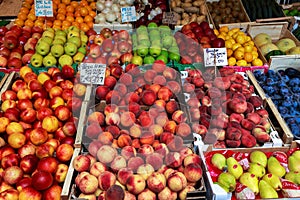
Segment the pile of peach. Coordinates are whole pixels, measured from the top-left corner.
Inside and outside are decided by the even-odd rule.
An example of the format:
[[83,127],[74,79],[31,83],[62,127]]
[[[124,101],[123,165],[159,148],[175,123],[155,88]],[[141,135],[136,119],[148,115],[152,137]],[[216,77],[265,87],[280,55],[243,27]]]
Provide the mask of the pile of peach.
[[78,117],[86,87],[78,82],[74,77],[74,73],[65,73],[65,69],[61,71],[57,68],[50,68],[47,72],[43,72],[38,75],[33,72],[30,67],[22,67],[20,70],[20,77],[15,79],[10,89],[4,91],[1,95],[0,129],[1,137],[0,158],[1,164],[0,199],[18,199],[23,200],[32,198],[41,200],[42,196],[46,199],[59,199],[66,176],[68,172],[68,165],[73,155],[73,147],[75,139]]
[[234,72],[234,70],[224,69],[219,70],[220,75],[214,78],[214,70],[208,70],[203,73],[198,70],[191,70],[188,72],[189,76],[185,80],[183,87],[184,92],[191,96],[187,102],[191,114],[191,118],[194,123],[193,127],[196,132],[203,135],[205,142],[213,143],[216,148],[237,147],[252,147],[263,144],[270,141],[269,133],[271,128],[268,117],[268,112],[262,107],[262,99],[254,93],[254,88],[243,75]]

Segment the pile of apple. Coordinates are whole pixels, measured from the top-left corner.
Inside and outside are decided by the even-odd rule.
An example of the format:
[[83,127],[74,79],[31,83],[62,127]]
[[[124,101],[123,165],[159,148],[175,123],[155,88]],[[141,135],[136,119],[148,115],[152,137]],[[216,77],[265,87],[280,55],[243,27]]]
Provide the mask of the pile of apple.
[[132,43],[130,35],[127,30],[112,30],[109,28],[103,28],[98,35],[95,31],[95,34],[89,33],[89,42],[87,56],[83,62],[88,63],[94,63],[107,64],[107,66],[114,64],[127,64],[131,62],[133,56],[132,53]]
[[24,55],[31,53],[32,53],[32,51],[28,49],[26,44],[31,37],[36,37],[36,35],[41,33],[42,29],[36,26],[31,28],[27,27],[22,28],[16,25],[14,25],[9,28],[5,26],[0,27],[0,67],[5,68],[10,68],[20,69],[23,65],[27,64],[28,58],[29,57]]
[[137,60],[140,62],[131,62],[138,65],[147,64],[152,64],[156,60],[161,60],[167,63],[171,60],[174,61],[179,62],[180,58],[179,49],[171,29],[168,26],[164,25],[157,26],[157,24],[151,21],[147,26],[143,25],[138,27],[132,35],[132,40],[135,60]]
[[177,199],[185,199],[187,191],[194,191],[196,182],[202,177],[201,160],[192,150],[184,145],[184,141],[191,136],[192,131],[180,99],[181,87],[178,80],[179,76],[175,69],[166,67],[164,61],[155,61],[153,65],[145,70],[133,64],[127,65],[125,71],[120,76],[117,82],[113,74],[106,77],[104,85],[96,87],[96,98],[104,100],[110,96],[110,102],[101,110],[90,111],[86,121],[86,129],[84,135],[89,141],[86,147],[89,156],[81,155],[75,158],[73,165],[79,173],[75,180],[76,185],[81,193],[79,197],[88,197],[94,199],[98,196],[106,196],[106,199],[119,199],[114,196],[110,197],[111,193],[121,197],[125,195],[130,199]]
[[50,68],[47,72],[43,72],[38,75],[34,73],[30,67],[25,66],[20,69],[20,77],[15,79],[10,89],[4,91],[1,95],[1,108],[0,127],[1,139],[0,156],[1,166],[0,199],[42,199],[60,199],[62,186],[68,171],[68,165],[73,155],[73,149],[79,112],[86,87],[74,80],[74,69],[70,66],[63,66],[61,71],[57,68]]
[[40,34],[40,38],[38,40],[33,38],[28,40],[28,44],[33,44],[29,46],[33,47],[34,45],[35,53],[31,55],[30,60],[30,64],[34,67],[51,67],[59,65],[62,66],[66,65],[70,65],[70,66],[74,63],[80,64],[84,60],[86,53],[86,46],[88,41],[88,37],[85,32],[81,31],[76,26],[72,26],[65,30],[61,30],[59,29],[55,30],[52,28],[48,28]]
[[243,75],[234,72],[234,70],[224,69],[220,69],[220,76],[214,77],[214,70],[207,70],[203,73],[199,70],[189,70],[188,75],[183,85],[183,91],[191,96],[187,101],[192,122],[194,122],[193,126],[195,131],[204,136],[204,142],[212,144],[213,143],[216,148],[237,147],[253,147],[270,141],[269,133],[271,129],[270,123],[268,117],[268,113],[262,106],[263,101],[260,97],[255,95],[254,88]]

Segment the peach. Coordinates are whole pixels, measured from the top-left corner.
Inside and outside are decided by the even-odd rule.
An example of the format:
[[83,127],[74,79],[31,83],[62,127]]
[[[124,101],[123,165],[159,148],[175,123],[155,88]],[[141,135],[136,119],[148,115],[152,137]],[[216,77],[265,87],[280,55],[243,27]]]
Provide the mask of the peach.
[[126,111],[122,113],[121,112],[120,123],[123,127],[130,127],[134,124],[136,120],[135,115],[134,113],[129,111]]
[[170,152],[169,151],[169,150],[166,144],[164,143],[159,143],[156,147],[155,145],[154,151],[155,149],[155,153],[157,153],[161,155],[163,157]]
[[129,102],[128,105],[128,110],[133,113],[136,115],[134,116],[138,116],[138,114],[139,114],[141,110],[140,105],[136,102]]
[[19,199],[19,191],[15,189],[11,188],[12,189],[8,189],[0,193],[0,199],[4,199],[2,200],[7,199],[7,200],[14,199]]
[[112,162],[111,162],[110,166],[112,170],[117,172],[118,171],[121,169],[126,167],[127,165],[126,159],[122,156],[118,155],[120,156],[116,156]]
[[155,153],[147,155],[146,160],[146,164],[148,164],[152,165],[152,167],[156,170],[158,170],[163,164],[163,156],[161,154],[157,153]]
[[122,187],[121,187],[118,185],[111,185],[113,186],[109,187],[105,194],[105,199],[108,200],[123,200],[125,196],[125,192]]
[[93,200],[97,200],[97,198],[95,194],[88,194],[80,193],[78,197],[80,199],[86,199]]
[[104,145],[102,146],[101,146],[97,152],[97,157],[99,161],[105,164],[107,164],[113,161],[116,156],[117,156],[117,152],[116,149],[108,145]]
[[44,118],[42,122],[42,126],[44,130],[45,129],[48,132],[55,132],[59,127],[59,123],[58,119],[54,116],[48,116]]
[[160,136],[163,132],[163,127],[161,125],[157,124],[154,124],[149,127],[149,132],[150,132],[156,137],[154,138],[159,138]]
[[21,88],[17,93],[18,100],[19,99],[31,99],[32,97],[32,91],[28,88]]
[[180,191],[178,195],[180,199],[186,199],[187,198],[187,194],[190,192],[192,192],[196,190],[193,186],[189,185],[186,186],[188,187],[186,187],[181,191]]
[[145,131],[145,133],[144,131],[140,137],[140,141],[141,145],[148,144],[150,145],[153,144],[155,137],[156,136],[152,133],[148,131]]
[[145,189],[146,185],[145,179],[140,175],[139,174],[135,174],[130,176],[129,177],[126,182],[126,186],[129,192],[133,194],[137,195],[143,191]]
[[166,186],[166,179],[164,175],[165,174],[163,174],[159,172],[155,172],[153,173],[148,177],[147,181],[147,185],[150,190],[156,193],[158,193],[162,191]]
[[104,125],[105,121],[105,117],[103,113],[98,111],[95,111],[93,112],[89,115],[87,119],[88,123],[98,123],[100,125]]
[[120,115],[117,113],[108,113],[105,118],[105,121],[107,125],[119,125],[120,121]]
[[175,121],[174,120],[170,120],[168,121],[167,121],[163,128],[164,128],[165,133],[166,132],[169,132],[173,134],[176,132],[176,127],[177,125]]
[[88,146],[88,151],[92,156],[96,156],[98,150],[102,145],[102,143],[100,141],[96,140],[92,140]]
[[16,122],[10,122],[6,127],[6,132],[9,136],[10,135],[14,133],[24,133],[24,131],[23,127],[20,123]]
[[260,116],[264,118],[268,118],[269,116],[268,111],[262,108],[255,111],[255,112],[259,114]]
[[123,185],[125,185],[127,180],[129,176],[133,175],[133,170],[130,168],[126,167],[121,169],[117,172],[117,178],[119,182]]
[[146,181],[148,177],[155,171],[152,165],[150,164],[146,164],[148,163],[144,164],[143,164],[139,166],[137,170],[137,174],[141,175]]
[[69,144],[68,144],[64,143],[66,144],[61,144],[57,147],[56,152],[56,157],[59,161],[64,162],[70,161],[73,155],[74,149],[72,148],[74,147]]
[[36,148],[34,144],[33,146],[33,144],[29,142],[25,144],[20,148],[18,149],[18,153],[20,156],[20,158],[22,158],[27,155],[34,155],[35,153],[35,148]]
[[85,174],[84,176],[80,178],[80,182],[79,185],[77,185],[79,189],[82,193],[88,194],[92,194],[93,193],[97,190],[98,186],[98,179],[94,176],[90,174]]
[[24,174],[21,168],[17,166],[12,166],[7,168],[6,168],[3,173],[3,180],[7,183],[11,185],[13,185],[20,181],[23,177],[23,173]]
[[139,155],[140,155],[145,158],[147,155],[154,153],[154,148],[149,144],[143,144],[138,150]]
[[150,85],[146,85],[146,87],[145,88],[149,90],[152,90],[157,96],[157,94],[159,90],[159,89],[163,86],[158,83],[154,83]]
[[129,158],[127,166],[128,166],[128,168],[132,169],[133,172],[136,172],[139,166],[144,164],[144,160],[140,157],[136,156],[138,157],[133,157]]
[[1,109],[3,112],[6,112],[7,109],[12,108],[17,108],[17,104],[16,101],[12,100],[8,100],[10,99],[6,100],[5,100],[2,102]]
[[8,108],[4,113],[4,115],[2,115],[10,120],[8,121],[14,122],[18,122],[20,118],[20,111],[16,108]]
[[179,109],[179,105],[177,101],[173,100],[171,100],[167,102],[165,106],[165,108],[167,112],[167,113],[172,114],[177,110]]
[[[61,105],[65,105],[64,99],[61,97],[55,97],[49,101],[51,102],[49,103],[51,108],[54,110],[59,106]],[[77,110],[75,110],[75,106],[72,104],[73,105],[68,108],[74,112]],[[79,99],[74,97],[69,101],[73,102],[77,102],[75,100]],[[68,107],[68,103],[67,101],[67,105]]]
[[114,125],[108,125],[110,126],[106,126],[105,131],[107,131],[111,133],[115,139],[119,137],[120,133],[120,128],[118,126]]
[[121,83],[118,82],[115,86],[114,89],[114,91],[120,95],[122,97],[124,97],[127,93],[127,86],[125,84]]
[[177,124],[182,123],[187,121],[187,117],[185,112],[182,110],[176,110],[172,115],[172,120],[174,120]]
[[108,75],[110,76],[105,77],[104,84],[105,87],[106,85],[109,89],[113,89],[117,82],[117,80],[114,76]]
[[20,160],[20,156],[18,154],[12,153],[13,154],[9,154],[3,157],[2,157],[1,162],[1,166],[4,170],[5,169],[12,166],[19,166]]
[[185,176],[182,172],[177,172],[179,171],[175,172],[171,174],[170,175],[167,180],[167,184],[170,189],[171,190],[175,192],[178,192],[185,188],[187,185],[187,180]]
[[106,191],[110,188],[108,187],[110,187],[116,183],[116,178],[115,174],[109,171],[105,171],[101,173],[98,178],[99,186],[100,189]]
[[156,200],[156,194],[152,191],[147,188],[145,189],[139,194],[138,195],[138,200]]
[[140,142],[138,138],[136,138],[132,140],[132,145],[131,146],[137,149],[141,147],[141,146]]
[[261,123],[261,118],[259,114],[254,112],[255,113],[248,113],[247,115],[247,119],[253,122],[253,123],[257,125]]
[[185,137],[186,137],[192,133],[192,131],[190,125],[186,123],[181,123],[177,125],[176,128],[176,135],[178,135],[184,138]]
[[176,200],[177,198],[177,192],[175,192],[171,191],[168,187],[165,187],[162,191],[158,193],[158,200]]
[[146,71],[143,76],[145,81],[149,83],[152,83],[153,79],[157,76],[157,72],[155,70],[151,69],[150,69]]
[[16,149],[21,148],[26,142],[26,136],[24,134],[17,132],[15,133],[13,133],[8,136],[8,141],[7,141],[10,146]]
[[38,191],[31,187],[27,187],[25,188],[24,188],[20,191],[19,196],[19,200],[26,200],[30,199],[34,200],[38,200],[42,199],[42,194]]
[[0,117],[0,133],[4,133],[6,130],[7,125],[11,122],[10,121],[7,117]]
[[192,163],[195,163],[201,165],[202,162],[200,156],[199,156],[196,154],[189,154],[191,155],[187,155],[184,159],[183,162],[183,166],[186,166]]
[[168,67],[162,72],[164,77],[169,80],[175,80],[177,76],[177,73],[175,69]]
[[62,187],[56,184],[53,185],[49,188],[43,192],[43,196],[45,199],[49,199],[58,200],[62,197],[60,195],[62,192]]
[[131,135],[126,134],[122,134],[118,137],[117,141],[118,147],[122,148],[126,146],[130,146],[132,144],[132,140],[130,136]]
[[110,132],[104,131],[105,132],[100,133],[97,138],[98,138],[99,141],[104,145],[108,145],[112,143],[113,141],[113,136]]
[[164,113],[165,114],[162,113],[158,114],[158,115],[155,119],[155,123],[163,127],[164,127],[167,122],[168,120],[169,122],[168,116]]
[[9,100],[13,100],[16,101],[17,99],[17,93],[15,91],[11,90],[8,90],[4,91],[1,95],[1,101]]
[[79,172],[86,171],[90,168],[90,164],[91,162],[90,158],[85,155],[79,155],[75,157],[73,161],[73,166],[75,170]]
[[67,165],[63,163],[59,163],[57,167],[57,169],[54,174],[54,178],[56,182],[61,183],[65,182],[65,181],[68,171],[69,168],[68,165]]
[[121,155],[127,160],[132,157],[135,157],[137,153],[135,148],[131,146],[127,145],[129,146],[124,146],[121,150]]
[[246,129],[251,131],[255,126],[255,123],[247,119],[243,119],[241,122],[242,127]]
[[152,125],[154,121],[153,117],[146,111],[142,111],[139,116],[138,119],[139,124],[143,127],[148,127]]
[[168,148],[169,148],[170,151],[180,151],[182,149],[183,145],[183,141],[182,137],[176,135],[172,138],[169,138],[166,143]]
[[181,92],[181,88],[180,84],[176,81],[168,81],[166,86],[171,90],[173,94],[177,95]]
[[182,160],[179,152],[169,152],[165,157],[165,164],[169,167],[175,168],[179,167],[182,163]]
[[124,200],[136,200],[136,196],[133,194],[127,191],[125,191],[125,193]]
[[53,156],[55,150],[53,146],[47,143],[44,143],[36,147],[36,156],[40,159],[46,157]]
[[160,88],[157,94],[158,99],[165,100],[163,101],[168,101],[173,97],[173,93],[168,87],[164,86]]
[[186,165],[184,169],[184,172],[183,172],[186,178],[189,182],[195,182],[199,181],[202,177],[202,172],[203,174],[200,164],[196,163],[191,163],[187,165]]
[[241,138],[241,142],[243,146],[250,148],[256,146],[256,139],[253,135],[249,134],[245,134],[247,135],[243,135]]
[[163,86],[166,85],[167,82],[165,77],[162,75],[157,75],[157,77],[156,75],[152,81],[153,81],[153,84],[158,84]]
[[109,169],[108,168],[107,165],[106,165],[102,163],[97,161],[98,162],[93,163],[90,167],[89,170],[90,174],[94,175],[95,177],[99,177],[100,174],[105,171]]
[[196,122],[192,124],[192,129],[193,133],[196,133],[200,135],[204,135],[208,132],[207,128],[203,125],[198,123],[199,122]]
[[100,133],[102,133],[102,129],[98,123],[92,123],[87,126],[85,135],[90,138],[92,139],[97,138]]
[[31,131],[29,136],[30,142],[35,145],[39,145],[46,142],[48,138],[48,134],[46,130],[42,128],[36,128]]
[[167,142],[172,140],[174,138],[174,134],[170,132],[163,132],[160,137],[159,141],[162,143],[167,144]]
[[76,176],[74,181],[75,181],[76,186],[78,186],[79,185],[81,180],[85,175],[89,175],[89,173],[85,171],[83,172],[81,172]]
[[157,97],[154,91],[149,89],[147,89],[143,91],[141,95],[141,100],[144,104],[149,106],[153,105],[156,100]]
[[183,160],[188,156],[193,154],[193,150],[191,148],[187,147],[183,147],[179,152],[182,160]]

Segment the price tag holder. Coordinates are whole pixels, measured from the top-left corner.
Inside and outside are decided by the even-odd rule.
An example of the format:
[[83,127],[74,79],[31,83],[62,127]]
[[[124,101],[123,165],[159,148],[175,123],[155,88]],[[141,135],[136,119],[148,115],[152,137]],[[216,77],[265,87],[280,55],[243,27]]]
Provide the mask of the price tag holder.
[[105,64],[93,63],[81,63],[79,67],[80,67],[80,79],[81,83],[88,84],[96,84],[103,85],[104,83],[105,78],[106,66]]
[[35,9],[35,16],[42,16],[49,17],[53,17],[53,4],[52,0],[36,0],[34,1]]
[[165,24],[170,24],[174,25],[177,24],[178,18],[179,20],[177,13],[173,12],[164,12],[163,15],[162,23]]
[[224,66],[228,64],[227,57],[227,53],[226,48],[208,48],[204,49],[204,64],[206,67],[211,66]]
[[121,10],[121,16],[123,24],[125,22],[130,22],[137,21],[136,12],[135,7],[133,6],[129,7],[122,7]]

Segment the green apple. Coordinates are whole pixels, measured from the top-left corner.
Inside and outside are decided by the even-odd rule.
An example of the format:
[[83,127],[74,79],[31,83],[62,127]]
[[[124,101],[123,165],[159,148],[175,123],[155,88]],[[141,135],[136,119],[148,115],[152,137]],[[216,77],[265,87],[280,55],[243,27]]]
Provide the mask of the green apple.
[[181,54],[177,53],[170,52],[169,55],[169,59],[174,61],[179,62],[180,60],[180,55]]
[[161,40],[160,39],[156,39],[151,41],[151,45],[153,45],[162,47]]
[[167,25],[161,25],[158,27],[161,32],[170,33],[171,35],[172,31],[171,28]]
[[135,65],[141,66],[143,63],[143,58],[141,56],[135,55],[134,55],[131,61],[132,64],[137,64]]
[[59,38],[55,38],[52,43],[52,45],[53,45],[57,44],[64,45],[65,42],[61,39]]
[[60,44],[55,44],[51,46],[51,50],[50,51],[53,56],[57,58],[58,58],[64,54],[64,46]]
[[139,45],[143,45],[149,47],[150,47],[151,43],[149,39],[141,39],[143,40],[139,40]]
[[155,60],[155,58],[150,55],[148,55],[144,57],[143,62],[145,64],[153,64]]
[[168,58],[169,57],[169,53],[167,49],[166,48],[162,48],[161,53],[161,55],[163,55]]
[[72,37],[76,37],[74,36],[79,37],[80,37],[80,33],[76,31],[69,31],[67,35],[67,39],[71,38]]
[[180,54],[180,51],[178,46],[173,46],[169,48],[168,51],[173,53]]
[[166,65],[168,62],[168,57],[165,57],[167,56],[160,54],[162,55],[157,56],[156,59],[157,60],[162,60]]
[[160,33],[158,29],[153,29],[149,31],[149,36],[150,38],[157,37],[159,36],[160,38]]
[[151,55],[154,57],[156,57],[160,55],[161,51],[161,47],[158,45],[151,45],[149,49],[150,56]]
[[52,44],[53,40],[54,39],[48,36],[44,36],[39,39],[40,40],[46,42],[50,45]]
[[69,33],[71,31],[75,31],[79,33],[80,33],[80,29],[76,26],[70,26],[69,28],[68,26],[67,32]]
[[84,53],[78,51],[73,57],[73,62],[79,64],[84,60],[85,56],[85,54],[82,54]]
[[49,31],[55,33],[55,32],[54,28],[50,27],[48,27],[44,30],[47,31]]
[[59,65],[61,66],[68,65],[72,65],[73,64],[73,60],[71,56],[66,54],[65,54],[61,56],[60,56],[58,60]]
[[84,54],[85,56],[87,52],[87,51],[85,46],[82,46],[78,48],[77,52],[80,52]]
[[35,48],[36,52],[43,56],[47,55],[48,54],[50,50],[50,46],[47,42],[40,40],[39,41],[36,46]]
[[137,49],[137,53],[139,56],[144,57],[148,54],[149,50],[150,49],[146,46],[142,45],[138,45]]
[[78,49],[81,45],[81,38],[76,36],[70,38],[66,41],[69,42],[74,43],[77,47]]
[[48,30],[46,30],[42,33],[42,37],[47,36],[53,38],[54,38],[55,34],[56,33]]
[[64,36],[60,35],[57,35],[54,37],[54,41],[56,39],[60,39],[64,41],[65,44],[67,40],[68,39]]
[[88,36],[84,34],[80,34],[81,43],[87,44],[85,43],[87,43],[89,38],[88,37]]
[[58,29],[58,30],[55,31],[55,36],[60,35],[65,36],[66,38],[67,34],[66,31]]
[[57,61],[55,57],[50,53],[51,54],[49,54],[43,58],[43,65],[46,67],[51,67],[56,65],[57,63]]
[[142,34],[138,34],[137,37],[138,42],[141,40],[149,40],[149,38],[148,33],[144,33],[146,34],[143,33]]
[[31,56],[30,63],[33,67],[37,67],[37,68],[42,66],[43,62],[43,56],[37,53],[35,53]]
[[138,34],[134,33],[131,35],[132,43],[132,45],[135,46],[137,46],[138,42],[137,35]]
[[151,22],[146,26],[149,28],[155,28],[159,26],[155,23],[155,22]]
[[76,54],[77,52],[77,48],[76,44],[70,42],[66,42],[64,45],[64,50],[65,54],[72,56]]
[[147,33],[148,31],[146,26],[144,25],[139,26],[136,30],[137,34],[143,33]]
[[162,38],[162,45],[163,47],[168,49],[169,48],[172,46],[173,42],[173,36],[169,35]]

